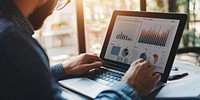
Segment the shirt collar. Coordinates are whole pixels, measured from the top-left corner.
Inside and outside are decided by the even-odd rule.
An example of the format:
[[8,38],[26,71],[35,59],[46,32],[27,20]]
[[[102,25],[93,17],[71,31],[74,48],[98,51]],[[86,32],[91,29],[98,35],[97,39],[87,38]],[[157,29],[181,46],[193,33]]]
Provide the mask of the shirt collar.
[[20,10],[13,1],[14,0],[0,0],[0,6],[3,11],[10,17],[14,20],[16,24],[25,29],[28,33],[29,34],[32,36],[34,34],[34,30],[31,24],[28,19],[24,16]]

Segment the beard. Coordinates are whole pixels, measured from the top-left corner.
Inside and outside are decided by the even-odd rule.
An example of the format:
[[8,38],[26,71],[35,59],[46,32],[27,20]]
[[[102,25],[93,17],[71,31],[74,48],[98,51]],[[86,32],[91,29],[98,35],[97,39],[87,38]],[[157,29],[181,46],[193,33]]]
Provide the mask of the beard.
[[45,4],[41,6],[36,8],[28,17],[28,19],[30,22],[34,30],[37,30],[41,28],[45,20],[48,16],[52,14],[54,7],[54,2],[53,1],[51,2],[45,3]]

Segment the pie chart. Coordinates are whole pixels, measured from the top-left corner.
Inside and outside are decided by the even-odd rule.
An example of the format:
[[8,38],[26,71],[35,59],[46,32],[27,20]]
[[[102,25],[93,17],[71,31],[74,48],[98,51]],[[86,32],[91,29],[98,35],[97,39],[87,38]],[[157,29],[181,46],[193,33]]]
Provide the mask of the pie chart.
[[158,60],[158,54],[153,54],[154,62],[155,65]]
[[122,51],[122,56],[125,57],[129,54],[129,50],[127,48]]
[[143,52],[140,56],[140,58],[144,58],[142,59],[147,60],[147,55],[144,53]]

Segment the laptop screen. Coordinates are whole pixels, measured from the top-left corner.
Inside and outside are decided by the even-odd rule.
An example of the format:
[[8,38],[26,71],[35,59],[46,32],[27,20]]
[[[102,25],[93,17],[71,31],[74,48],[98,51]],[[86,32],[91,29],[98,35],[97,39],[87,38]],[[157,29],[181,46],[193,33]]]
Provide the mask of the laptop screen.
[[151,62],[151,64],[155,66],[157,71],[161,73],[164,73],[165,68],[175,36],[180,20],[176,19],[171,19],[155,18],[145,17],[129,16],[117,15],[116,18],[111,34],[105,54],[104,58],[114,61],[126,64],[130,64],[134,61],[140,58],[142,58]]
[[130,11],[114,10],[110,23],[103,46],[100,56],[102,60],[103,59],[107,66],[106,67],[124,72],[126,72],[130,66],[132,62],[140,58],[142,58],[151,62],[151,64],[155,66],[157,71],[161,74],[161,82],[166,82],[172,67],[176,53],[187,19],[187,14],[173,13],[166,13],[150,12],[134,11]]

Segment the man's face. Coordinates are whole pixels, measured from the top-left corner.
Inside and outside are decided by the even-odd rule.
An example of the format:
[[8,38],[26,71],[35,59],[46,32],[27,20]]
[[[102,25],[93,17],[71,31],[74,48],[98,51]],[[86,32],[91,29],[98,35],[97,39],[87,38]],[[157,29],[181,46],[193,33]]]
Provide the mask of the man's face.
[[36,8],[33,12],[33,13],[28,16],[28,19],[32,25],[35,31],[36,30],[37,30],[41,28],[45,19],[50,15],[51,15],[53,11],[55,6],[56,6],[57,2],[57,0],[48,0],[48,2],[44,4],[39,7]]

